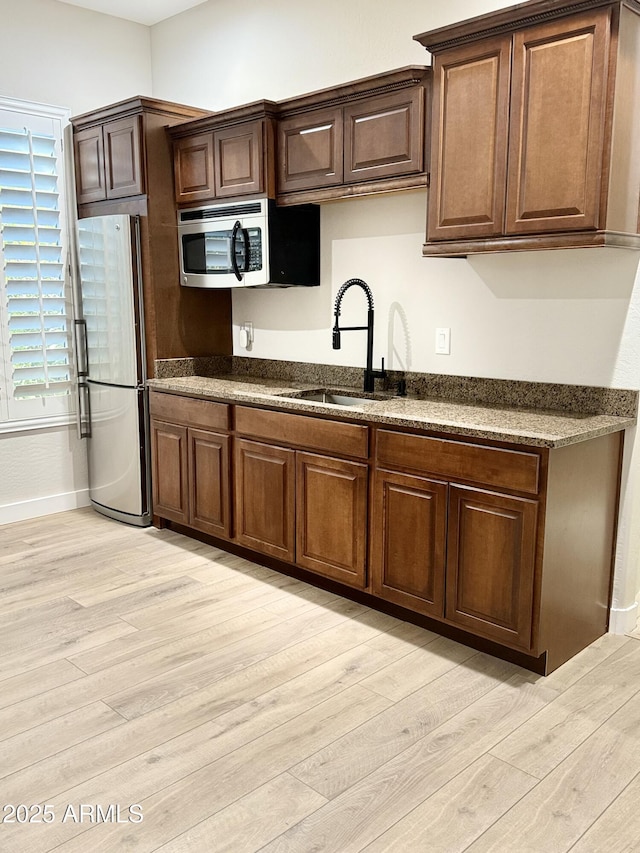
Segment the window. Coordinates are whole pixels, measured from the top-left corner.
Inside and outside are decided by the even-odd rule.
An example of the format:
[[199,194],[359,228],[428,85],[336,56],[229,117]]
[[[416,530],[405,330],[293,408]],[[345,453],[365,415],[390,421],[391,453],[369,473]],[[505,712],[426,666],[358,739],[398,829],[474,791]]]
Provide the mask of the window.
[[71,289],[68,275],[62,130],[69,113],[59,108],[0,99],[0,308],[0,430],[8,422],[17,426],[24,422],[26,426],[38,419],[54,422],[67,419],[74,406],[72,376],[72,322]]

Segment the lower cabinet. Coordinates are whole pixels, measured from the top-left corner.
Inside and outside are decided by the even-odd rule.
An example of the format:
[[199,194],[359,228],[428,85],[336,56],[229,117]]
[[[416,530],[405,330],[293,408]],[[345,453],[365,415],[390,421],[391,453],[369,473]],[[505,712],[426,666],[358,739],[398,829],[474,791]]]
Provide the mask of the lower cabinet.
[[230,457],[230,436],[204,430],[188,429],[189,496],[189,523],[201,531],[226,538],[231,537]]
[[187,427],[179,425],[151,420],[152,461],[152,496],[154,513],[164,518],[184,524],[189,524],[189,513]]
[[[617,515],[622,433],[616,433],[553,449],[476,443],[461,436],[449,439],[303,415],[152,393],[150,399],[152,433],[154,514],[292,564],[460,630],[460,638],[474,636],[518,655],[515,659],[540,672],[550,672],[607,631],[612,557]],[[369,454],[370,436],[376,452]]]
[[366,549],[368,474],[368,465],[298,451],[296,462],[296,561],[300,566],[355,587],[364,588],[366,584]]
[[447,548],[446,599],[445,617],[451,622],[488,638],[528,650],[532,644],[532,628],[538,501],[453,485],[450,489]]
[[440,617],[444,615],[447,483],[390,471],[378,470],[375,475],[371,555],[372,591],[382,598],[426,615]]
[[236,439],[235,452],[235,482],[236,538],[239,544],[292,563],[295,558],[295,454],[293,450],[242,439]]
[[[533,618],[540,458],[539,454],[379,429],[377,433],[372,540],[372,591],[379,597],[493,640],[527,652],[533,648]],[[531,498],[503,493],[501,489],[531,493]],[[460,479],[477,482],[479,487],[458,484]]]
[[203,427],[228,428],[228,405],[152,392],[150,396],[153,512],[157,516],[224,538],[231,538],[232,532],[230,465],[230,434]]
[[379,469],[375,475],[374,509],[372,533],[372,591],[378,596],[414,611],[447,621],[481,636],[527,650],[532,646],[532,611],[536,546],[537,501],[447,483]]
[[[150,397],[154,515],[225,539],[233,539],[240,545],[360,589],[367,585],[368,473],[368,427],[237,406],[233,453],[228,405],[153,391]],[[285,447],[276,442],[286,435],[293,446]],[[357,456],[361,461],[330,455]]]
[[[368,580],[366,571],[368,506],[368,427],[282,412],[273,412],[237,406],[236,411],[235,471],[236,536],[238,543],[359,589],[364,589]],[[280,445],[284,436],[288,439],[288,447]],[[342,457],[360,457],[360,461]]]
[[366,554],[368,467],[364,464],[312,454],[244,439],[237,439],[235,452],[236,522],[236,538],[239,544],[278,558],[355,587],[364,588],[366,584]]

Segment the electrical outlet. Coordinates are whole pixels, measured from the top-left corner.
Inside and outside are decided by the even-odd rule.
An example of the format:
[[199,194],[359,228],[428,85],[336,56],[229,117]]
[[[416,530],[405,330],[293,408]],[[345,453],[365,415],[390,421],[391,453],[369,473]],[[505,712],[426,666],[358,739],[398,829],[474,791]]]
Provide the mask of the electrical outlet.
[[241,347],[245,349],[250,349],[254,338],[253,322],[245,322],[240,326],[239,338]]
[[450,328],[436,328],[435,333],[435,354],[441,354],[450,355]]

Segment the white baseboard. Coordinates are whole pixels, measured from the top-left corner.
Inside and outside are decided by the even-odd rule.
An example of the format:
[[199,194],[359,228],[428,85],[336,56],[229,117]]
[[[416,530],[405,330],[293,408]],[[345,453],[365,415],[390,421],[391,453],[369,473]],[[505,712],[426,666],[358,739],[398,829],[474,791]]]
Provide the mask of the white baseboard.
[[88,488],[76,491],[34,499],[0,506],[0,525],[21,521],[83,507],[90,505]]
[[637,601],[628,607],[624,608],[611,608],[610,613],[610,617],[609,632],[616,634],[624,634],[635,629],[638,619],[638,603]]

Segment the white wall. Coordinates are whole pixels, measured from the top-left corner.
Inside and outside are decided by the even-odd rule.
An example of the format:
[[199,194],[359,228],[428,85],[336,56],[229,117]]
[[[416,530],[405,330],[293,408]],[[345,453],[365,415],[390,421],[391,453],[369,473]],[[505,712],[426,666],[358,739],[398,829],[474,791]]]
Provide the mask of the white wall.
[[[365,334],[344,333],[341,351],[333,351],[331,331],[333,304],[338,285],[354,276],[366,279],[373,291],[376,311],[375,360],[384,356],[389,367],[427,372],[622,387],[637,387],[640,356],[640,305],[630,312],[640,253],[609,249],[513,253],[464,259],[426,259],[421,256],[427,191],[414,191],[326,204],[322,208],[321,261],[322,279],[320,288],[275,290],[236,290],[233,295],[236,354],[364,366]],[[364,295],[351,290],[343,302],[341,321],[345,325],[361,324],[366,318]],[[253,321],[256,337],[250,354],[240,349],[237,334],[239,322]],[[434,351],[435,327],[451,328],[451,356],[436,355]]]
[[0,95],[68,107],[74,115],[136,95],[152,95],[150,57],[150,31],[147,27],[52,0],[0,0]]
[[[234,350],[237,354],[306,361],[363,365],[364,341],[358,333],[344,334],[341,352],[331,349],[332,306],[338,286],[349,277],[362,277],[372,286],[376,307],[376,362],[383,354],[390,366],[420,371],[640,389],[640,283],[637,279],[639,253],[609,250],[581,250],[498,255],[472,259],[424,259],[420,252],[424,234],[426,193],[419,191],[322,205],[322,282],[319,289],[233,292]],[[321,4],[291,0],[246,0],[240,8],[235,0],[213,0],[152,28],[153,95],[217,109],[263,98],[277,100],[409,64],[429,64],[429,55],[411,38],[414,34],[512,4],[512,0],[400,0],[391,7],[385,0],[326,0]],[[625,629],[635,621],[635,594],[640,586],[639,561],[640,500],[635,493],[640,477],[640,450],[634,450],[635,432],[628,435],[614,595],[614,627]],[[365,301],[355,290],[344,299],[344,322],[362,320]],[[434,355],[434,329],[440,326],[451,328],[451,356]],[[244,320],[254,322],[255,342],[250,354],[238,347],[238,327]]]
[[392,5],[382,0],[329,0],[319,3],[308,0],[210,0],[152,28],[152,60],[154,95],[216,110],[264,98],[278,100],[411,64],[429,64],[427,51],[411,37],[430,29],[512,4],[499,0],[399,0]]
[[[50,0],[0,0],[0,95],[68,107],[73,115],[138,94],[151,95],[150,28]],[[64,509],[86,501],[87,476],[85,444],[78,440],[74,426],[64,428],[0,435],[0,524],[17,519]]]
[[75,424],[62,428],[51,428],[25,433],[0,433],[0,524],[21,520],[86,505],[88,501],[87,493],[86,444],[78,440]]

